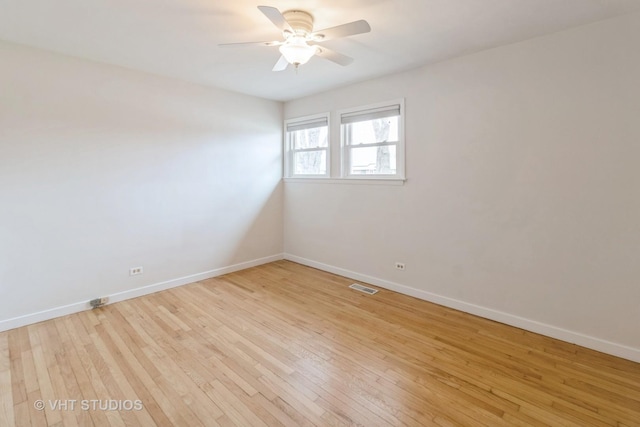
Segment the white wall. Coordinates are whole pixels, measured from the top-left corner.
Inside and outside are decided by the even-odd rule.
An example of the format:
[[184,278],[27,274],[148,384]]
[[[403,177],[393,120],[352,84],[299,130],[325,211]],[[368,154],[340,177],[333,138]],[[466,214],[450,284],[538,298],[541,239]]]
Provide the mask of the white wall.
[[[0,330],[86,307],[86,301],[94,297],[117,294],[119,299],[137,294],[133,290],[155,284],[138,294],[190,281],[223,271],[228,267],[282,254],[282,229],[281,146],[282,104],[137,72],[0,42],[0,268]],[[144,266],[143,276],[129,277],[129,267]]]
[[[407,181],[403,187],[289,182],[285,185],[285,251],[290,258],[485,316],[640,361],[640,58],[640,15],[619,18],[491,50],[285,103],[285,119],[403,97],[406,101]],[[406,271],[394,270],[394,261],[405,261]]]

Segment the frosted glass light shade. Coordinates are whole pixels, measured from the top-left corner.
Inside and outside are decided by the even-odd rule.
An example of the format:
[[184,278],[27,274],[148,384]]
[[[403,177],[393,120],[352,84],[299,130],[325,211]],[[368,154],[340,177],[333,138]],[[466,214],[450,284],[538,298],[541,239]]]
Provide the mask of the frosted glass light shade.
[[316,52],[316,47],[308,45],[303,37],[294,36],[288,39],[286,43],[279,47],[281,53],[289,63],[296,66],[307,63]]

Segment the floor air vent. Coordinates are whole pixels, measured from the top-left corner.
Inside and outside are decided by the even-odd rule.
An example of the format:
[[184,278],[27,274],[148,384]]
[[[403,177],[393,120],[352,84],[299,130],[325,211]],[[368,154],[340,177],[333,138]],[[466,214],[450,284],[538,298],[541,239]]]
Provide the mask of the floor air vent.
[[368,294],[372,295],[378,292],[378,290],[354,283],[348,287]]

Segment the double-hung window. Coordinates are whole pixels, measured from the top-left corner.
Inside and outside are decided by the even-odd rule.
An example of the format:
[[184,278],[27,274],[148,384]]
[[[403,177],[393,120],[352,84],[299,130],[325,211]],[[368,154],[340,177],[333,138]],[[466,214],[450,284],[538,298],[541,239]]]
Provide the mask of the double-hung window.
[[403,100],[340,111],[342,159],[342,176],[350,178],[373,178],[384,179],[395,178],[404,179],[404,144],[403,125],[404,105]]
[[286,176],[291,177],[329,177],[329,114],[323,114],[295,119],[285,121],[286,161]]

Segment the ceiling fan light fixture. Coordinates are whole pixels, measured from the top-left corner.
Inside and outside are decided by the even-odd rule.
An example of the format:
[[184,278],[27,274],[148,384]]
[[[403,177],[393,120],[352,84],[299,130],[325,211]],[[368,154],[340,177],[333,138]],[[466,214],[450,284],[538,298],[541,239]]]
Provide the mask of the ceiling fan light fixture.
[[315,55],[343,66],[349,65],[353,62],[352,58],[316,44],[329,40],[371,32],[371,26],[364,20],[355,21],[314,32],[313,27],[314,19],[310,13],[300,10],[292,10],[281,12],[276,7],[266,6],[258,6],[259,10],[282,32],[283,41],[248,42],[242,43],[224,43],[219,46],[248,45],[279,46],[281,55],[272,70],[276,72],[285,70],[290,63],[297,69],[300,65],[305,64]]
[[279,49],[281,53],[289,63],[297,67],[298,66],[307,63],[310,59],[317,51],[315,46],[308,46],[304,37],[294,36],[287,39],[287,40]]

